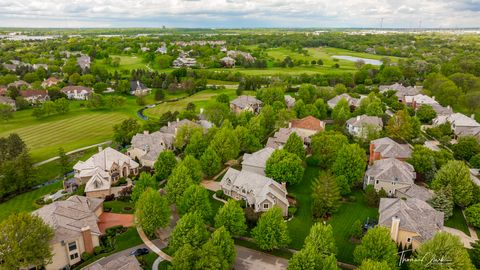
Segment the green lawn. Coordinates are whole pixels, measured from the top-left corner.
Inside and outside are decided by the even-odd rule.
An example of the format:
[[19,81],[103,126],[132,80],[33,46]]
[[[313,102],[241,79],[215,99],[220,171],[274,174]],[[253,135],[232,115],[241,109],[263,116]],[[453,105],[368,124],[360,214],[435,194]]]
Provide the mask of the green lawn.
[[444,226],[445,226],[457,229],[463,232],[468,236],[470,236],[470,234],[467,226],[466,221],[459,207],[455,207],[453,210],[453,214],[446,222],[445,220]]
[[130,117],[136,117],[136,112],[139,107],[135,102],[135,98],[129,97],[126,105],[119,109],[113,110],[91,110],[81,106],[82,102],[71,102],[71,111],[65,115],[55,115],[39,119],[34,118],[31,114],[32,110],[27,110],[15,112],[13,119],[0,125],[0,137],[8,136],[11,133],[17,133],[26,143],[30,150],[31,155],[34,162],[41,161],[57,155],[59,147],[63,147],[66,152],[79,148],[109,140],[112,138],[114,125]]
[[[104,208],[109,208],[113,209],[109,212],[113,213],[128,214],[132,214],[134,211],[134,206],[131,202],[127,201],[124,201],[114,200],[112,201],[105,201],[104,204]],[[130,210],[126,210],[125,208],[130,208]]]
[[[106,65],[105,66],[109,72],[113,72],[116,71],[120,72],[125,71],[130,71],[136,69],[147,69],[147,65],[143,62],[142,58],[134,55],[129,56],[127,55],[110,55],[111,59],[119,58],[120,62],[118,67],[113,67]],[[100,63],[104,64],[104,60],[101,60]]]
[[210,203],[212,208],[212,215],[210,221],[211,224],[214,225],[214,218],[216,214],[219,210],[224,204],[221,202],[217,200],[213,199],[213,197],[212,197],[214,193],[213,191],[208,190]]
[[351,196],[355,196],[355,201],[351,202],[343,202],[336,213],[334,213],[330,220],[326,222],[332,226],[337,248],[337,259],[342,262],[349,263],[353,263],[353,252],[355,248],[355,244],[350,241],[349,236],[352,224],[357,220],[364,222],[367,218],[374,219],[378,219],[378,208],[367,207],[363,191],[353,191]]
[[288,187],[288,193],[296,198],[298,207],[294,217],[288,224],[289,234],[292,241],[290,247],[298,250],[302,248],[305,239],[309,233],[310,229],[314,222],[312,218],[312,210],[311,187],[313,180],[318,176],[319,170],[317,167],[307,167],[305,171],[304,176],[301,182],[295,185]]

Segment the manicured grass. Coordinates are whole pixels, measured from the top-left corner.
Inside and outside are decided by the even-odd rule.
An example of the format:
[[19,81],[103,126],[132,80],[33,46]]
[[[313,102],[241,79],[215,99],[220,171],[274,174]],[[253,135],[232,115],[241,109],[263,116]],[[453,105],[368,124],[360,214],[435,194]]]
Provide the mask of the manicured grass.
[[271,251],[266,251],[261,249],[256,243],[240,239],[235,238],[234,241],[236,245],[238,245],[255,250],[265,253],[275,256],[281,257],[286,259],[290,259],[291,258],[293,254],[288,250],[284,249],[275,249]]
[[217,200],[216,200],[212,197],[214,193],[213,191],[208,190],[210,203],[211,205],[212,211],[212,215],[210,219],[210,224],[214,225],[214,218],[216,214],[219,210],[224,204],[221,202]]
[[470,236],[470,235],[466,221],[459,207],[455,207],[453,210],[453,214],[448,220],[444,222],[444,226],[445,226],[457,229],[463,232],[468,236]]
[[[131,202],[127,201],[114,200],[112,201],[105,201],[104,204],[104,208],[111,208],[111,213],[128,214],[132,214],[134,211],[134,206]],[[130,210],[126,210],[125,208],[130,208]]]
[[5,202],[0,204],[0,220],[4,219],[9,215],[13,213],[24,212],[30,212],[35,210],[41,207],[35,203],[36,200],[45,195],[49,194],[58,190],[62,187],[62,182],[58,182],[51,185],[46,186],[39,189],[24,193],[17,196]]
[[312,209],[311,186],[314,179],[318,176],[319,170],[317,167],[307,167],[305,171],[304,176],[301,182],[288,187],[289,194],[295,197],[297,201],[297,210],[293,219],[288,222],[289,235],[291,239],[290,247],[298,250],[302,248],[305,239],[309,233],[310,229],[314,222],[312,217]]
[[55,115],[39,119],[37,119],[31,116],[32,110],[19,111],[14,113],[14,118],[5,124],[0,125],[0,137],[7,136],[11,133],[17,133],[26,143],[30,150],[31,155],[34,162],[41,161],[57,155],[59,147],[63,147],[66,152],[83,147],[112,139],[114,125],[130,117],[136,118],[136,110],[141,107],[136,105],[134,97],[128,97],[126,105],[121,108],[114,110],[91,110],[81,106],[84,102],[71,102],[71,112],[64,115]]
[[143,262],[145,266],[144,269],[152,269],[152,266],[154,262],[158,257],[158,255],[153,252],[150,252],[150,253],[139,258],[138,258],[140,262],[144,261]]
[[378,209],[367,206],[365,200],[363,191],[353,191],[350,197],[355,197],[355,201],[342,203],[338,210],[326,223],[333,225],[332,226],[337,248],[337,259],[342,262],[349,263],[353,263],[353,252],[356,245],[349,240],[352,225],[357,219],[364,223],[369,218],[370,220],[374,219],[378,219]]
[[[120,58],[120,62],[118,67],[113,67],[106,65],[105,66],[109,72],[120,71],[118,72],[125,71],[130,71],[136,69],[147,69],[147,65],[143,62],[141,57],[133,55],[130,56],[126,55],[110,55],[111,59]],[[101,61],[102,64],[105,61]]]

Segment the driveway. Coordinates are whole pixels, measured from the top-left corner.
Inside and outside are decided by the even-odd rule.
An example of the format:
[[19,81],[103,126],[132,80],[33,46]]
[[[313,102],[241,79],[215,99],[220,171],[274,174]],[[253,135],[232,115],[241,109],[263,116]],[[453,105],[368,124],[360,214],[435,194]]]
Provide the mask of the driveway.
[[442,230],[451,234],[459,237],[465,248],[471,248],[471,243],[475,242],[478,238],[474,230],[474,234],[473,237],[468,236],[463,232],[457,229],[456,229],[449,227],[444,226]]
[[288,264],[288,260],[283,258],[277,257],[261,252],[253,250],[240,246],[236,245],[237,254],[234,266],[234,270],[280,270],[287,269]]
[[98,224],[99,228],[102,233],[105,233],[106,229],[114,226],[121,225],[125,227],[129,227],[133,225],[134,223],[134,216],[131,214],[121,214],[104,212],[100,215]]
[[212,180],[203,180],[201,183],[202,186],[208,190],[215,192],[219,190],[221,190],[220,183]]

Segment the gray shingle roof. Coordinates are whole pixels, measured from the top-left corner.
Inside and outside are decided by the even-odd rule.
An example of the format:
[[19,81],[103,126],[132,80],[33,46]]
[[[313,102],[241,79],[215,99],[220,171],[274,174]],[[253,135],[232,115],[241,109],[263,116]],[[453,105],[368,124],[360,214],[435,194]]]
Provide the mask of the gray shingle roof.
[[242,165],[245,165],[259,167],[265,168],[266,167],[266,163],[267,161],[275,150],[276,149],[269,147],[267,147],[251,154],[245,153],[243,157]]
[[374,151],[380,153],[383,159],[384,158],[401,158],[405,159],[411,157],[412,151],[412,150],[409,146],[404,144],[400,144],[391,139],[387,137],[386,137],[375,140],[371,141],[371,144],[375,145],[374,146]]
[[169,133],[165,133],[159,131],[149,134],[139,133],[133,136],[131,143],[132,147],[136,148],[143,149],[146,153],[142,158],[147,160],[156,161],[160,152],[170,148],[173,146],[174,139],[174,135]]
[[371,166],[366,170],[366,175],[375,177],[375,180],[390,182],[393,182],[412,185],[416,176],[413,166],[403,161],[393,158],[388,158],[386,159],[382,159],[377,161]]
[[383,127],[383,123],[381,118],[374,116],[361,115],[359,116],[353,117],[348,120],[347,121],[346,123],[353,126],[357,127],[361,127],[364,125],[371,125],[381,127]]
[[231,101],[230,103],[238,107],[243,109],[249,107],[262,105],[262,101],[261,101],[256,98],[252,96],[242,95]]
[[414,184],[409,187],[401,189],[397,189],[396,192],[396,196],[400,198],[404,197],[407,198],[414,198],[419,199],[423,201],[427,201],[431,199],[434,195],[433,191],[430,190],[424,187]]
[[160,130],[160,132],[174,134],[176,133],[176,128],[177,130],[183,126],[187,125],[200,126],[200,125],[192,121],[187,119],[182,119],[184,120],[178,120],[174,122],[169,122],[167,126],[163,126]]

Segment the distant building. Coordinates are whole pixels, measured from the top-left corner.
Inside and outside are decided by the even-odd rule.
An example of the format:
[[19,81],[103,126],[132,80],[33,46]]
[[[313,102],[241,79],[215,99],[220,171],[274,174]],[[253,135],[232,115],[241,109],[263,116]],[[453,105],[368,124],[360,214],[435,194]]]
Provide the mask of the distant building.
[[88,100],[93,93],[93,92],[92,88],[87,87],[83,86],[67,86],[63,88],[60,91],[66,95],[68,99],[83,100]]
[[289,108],[289,109],[294,107],[296,100],[295,98],[289,95],[284,95],[284,97],[287,108]]
[[165,54],[167,53],[167,48],[165,43],[162,43],[162,46],[157,48],[156,53]]
[[154,164],[157,160],[159,155],[162,151],[169,150],[173,149],[174,138],[174,134],[164,133],[158,131],[150,134],[148,131],[144,131],[144,133],[139,133],[133,136],[130,149],[128,150],[127,155],[134,159],[138,159],[142,166],[146,167],[153,168]]
[[142,268],[139,262],[136,258],[135,256],[131,256],[123,255],[111,260],[110,260],[106,263],[102,264],[102,261],[98,261],[95,263],[82,269],[83,270],[142,270]]
[[78,67],[79,65],[82,70],[82,71],[86,71],[85,70],[90,68],[91,60],[89,56],[87,55],[81,55],[81,56],[77,58],[77,61]]
[[173,61],[173,66],[174,68],[189,67],[193,67],[197,65],[196,59],[187,57],[179,57]]
[[239,96],[230,102],[230,108],[233,112],[238,114],[239,113],[245,111],[249,111],[255,114],[259,113],[263,103],[259,100],[252,96],[243,95]]
[[416,94],[418,95],[410,96],[405,96],[404,99],[406,105],[409,106],[414,109],[418,109],[419,108],[423,105],[429,105],[431,106],[436,105],[439,103],[435,100],[434,96],[433,98],[426,95],[420,94]]
[[130,81],[130,94],[138,96],[144,95],[148,95],[151,91],[151,89],[147,87],[142,83],[140,81],[136,80],[137,81]]
[[405,101],[405,96],[413,96],[418,95],[422,91],[423,87],[419,86],[415,86],[411,87],[411,86],[406,87],[401,84],[397,83],[390,85],[380,85],[379,87],[380,93],[384,93],[390,91],[394,91],[398,101],[402,103],[406,102]]
[[379,160],[389,158],[395,158],[404,161],[411,157],[412,151],[409,145],[405,144],[400,144],[391,139],[387,137],[382,138],[371,141],[370,146],[370,155],[369,159],[371,164],[376,160]]
[[448,122],[451,126],[451,128],[457,138],[468,136],[472,136],[480,138],[480,124],[474,118],[474,114],[470,117],[460,113],[455,113],[448,115],[440,115],[433,119],[432,122],[434,126],[437,126]]
[[228,57],[223,57],[220,61],[223,66],[227,68],[231,68],[235,67],[235,61],[236,63],[235,59],[232,58],[227,56]]
[[360,101],[366,96],[361,95],[360,98],[354,98],[349,95],[344,93],[345,94],[338,95],[335,97],[327,101],[327,105],[333,110],[340,100],[345,99],[348,103],[349,106],[354,109],[360,106]]
[[11,106],[13,110],[16,110],[16,104],[15,100],[11,99],[11,98],[3,96],[0,95],[0,104],[2,104],[6,105]]
[[40,68],[44,68],[42,69],[48,70],[48,65],[46,64],[33,64],[32,67],[34,70],[38,70]]
[[267,147],[251,154],[246,153],[243,155],[242,164],[242,170],[244,170],[248,171],[262,175],[265,175],[266,162],[268,160],[275,150],[275,149],[268,147]]
[[30,88],[31,86],[30,84],[22,80],[17,80],[19,81],[16,81],[7,85],[7,88],[13,87],[19,89],[23,87]]
[[0,96],[6,96],[8,91],[7,86],[3,85],[0,85]]
[[172,122],[168,122],[167,125],[160,128],[160,132],[168,134],[173,134],[171,135],[175,136],[180,128],[187,125],[197,127],[201,127],[199,124],[187,119],[179,120],[178,118],[176,121]]
[[251,63],[255,62],[256,59],[249,53],[241,51],[235,51],[231,50],[233,51],[227,51],[227,56],[235,59],[242,58],[243,58],[243,60]]
[[383,123],[381,118],[374,116],[360,115],[355,117],[354,117],[347,120],[346,125],[347,130],[352,136],[364,138],[366,139],[366,130],[364,129],[372,128],[377,131],[380,132],[383,128]]
[[61,80],[55,77],[51,77],[47,79],[46,79],[42,82],[41,86],[44,88],[50,87],[59,83]]
[[23,90],[19,91],[20,95],[27,101],[30,103],[42,103],[46,101],[50,100],[50,98],[47,90],[35,90],[29,89],[31,90]]
[[416,174],[412,165],[394,158],[383,159],[375,161],[373,165],[369,166],[365,174],[364,181],[364,188],[369,185],[373,185],[377,191],[384,190],[390,196],[395,196],[396,190],[408,188],[412,186],[416,177]]

